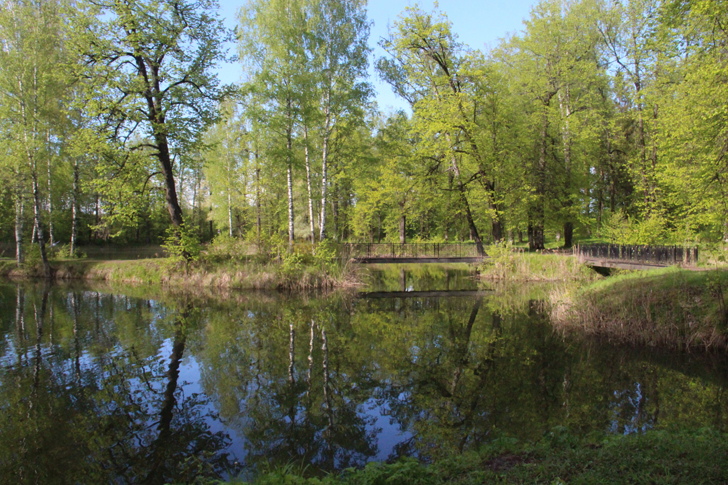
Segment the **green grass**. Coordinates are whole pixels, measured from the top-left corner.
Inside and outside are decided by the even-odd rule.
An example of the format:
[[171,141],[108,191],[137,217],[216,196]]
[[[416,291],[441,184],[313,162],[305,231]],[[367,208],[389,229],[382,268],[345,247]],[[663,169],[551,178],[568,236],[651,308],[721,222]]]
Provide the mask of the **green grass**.
[[392,464],[371,463],[361,470],[347,470],[340,474],[306,478],[294,472],[291,466],[263,474],[250,483],[258,485],[371,485],[520,484],[606,484],[610,483],[649,484],[676,484],[691,483],[712,484],[727,483],[728,476],[728,438],[725,434],[707,429],[690,431],[650,431],[642,435],[612,436],[595,439],[577,439],[562,428],[556,428],[537,443],[520,443],[514,440],[500,440],[482,447],[479,451],[457,454],[430,464],[423,464],[413,459],[404,459]]
[[561,289],[550,294],[552,322],[561,329],[588,335],[602,336],[628,343],[643,345],[662,345],[681,348],[726,348],[728,341],[728,313],[726,299],[728,295],[728,272],[723,270],[701,271],[691,271],[672,267],[657,270],[621,273],[593,283],[580,289]]

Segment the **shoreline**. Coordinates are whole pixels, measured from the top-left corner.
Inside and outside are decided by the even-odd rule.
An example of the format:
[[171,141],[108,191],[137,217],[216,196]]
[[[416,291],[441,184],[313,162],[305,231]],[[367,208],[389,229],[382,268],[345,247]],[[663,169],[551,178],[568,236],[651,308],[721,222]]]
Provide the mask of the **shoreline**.
[[[247,262],[240,262],[227,264],[201,263],[192,264],[187,268],[171,264],[165,258],[137,260],[74,260],[52,261],[53,276],[52,281],[81,281],[129,284],[158,285],[165,287],[221,289],[230,290],[324,290],[353,288],[361,284],[358,271],[350,265],[323,268],[311,265],[302,265],[292,268],[287,268],[283,265],[274,263],[262,264]],[[0,261],[0,277],[9,280],[40,281],[44,280],[39,271],[25,268],[17,268],[14,260]]]
[[632,345],[675,348],[688,351],[697,349],[708,351],[728,349],[728,271],[721,269],[695,271],[673,267],[658,270],[633,272],[609,277],[590,284],[571,288],[563,287],[554,290],[550,293],[548,302],[550,318],[555,329],[564,333],[580,335],[587,338],[595,337]]

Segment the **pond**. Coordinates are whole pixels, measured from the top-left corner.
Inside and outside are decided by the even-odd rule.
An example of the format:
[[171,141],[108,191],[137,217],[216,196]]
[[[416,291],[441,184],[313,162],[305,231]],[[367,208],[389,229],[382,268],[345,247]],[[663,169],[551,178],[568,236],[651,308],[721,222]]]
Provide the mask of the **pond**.
[[408,455],[428,460],[467,450],[500,436],[533,441],[558,425],[577,433],[633,433],[655,428],[694,428],[708,426],[728,431],[728,368],[724,357],[630,348],[563,336],[553,331],[541,301],[548,289],[528,286],[506,288],[479,284],[465,268],[424,265],[371,268],[368,286],[354,293],[296,295],[273,293],[174,294],[161,289],[57,286],[0,283],[0,475],[2,483],[148,483],[191,482],[200,477],[253,476],[257,470],[287,465],[315,474]]

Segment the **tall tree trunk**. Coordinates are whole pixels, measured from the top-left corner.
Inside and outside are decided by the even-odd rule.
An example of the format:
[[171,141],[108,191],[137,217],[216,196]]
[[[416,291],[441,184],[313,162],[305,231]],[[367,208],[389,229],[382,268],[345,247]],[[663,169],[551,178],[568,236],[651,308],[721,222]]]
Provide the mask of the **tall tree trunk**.
[[50,279],[52,275],[49,261],[47,255],[43,231],[42,228],[41,217],[40,196],[36,171],[33,168],[32,173],[33,192],[34,202],[34,221],[39,247],[40,249],[43,268],[45,278]]
[[289,355],[288,378],[289,384],[295,384],[294,366],[295,364],[295,331],[294,327],[292,323],[289,323]]
[[321,206],[320,231],[319,240],[322,241],[326,238],[326,211],[327,199],[328,177],[328,149],[329,145],[331,116],[330,109],[328,103],[329,99],[327,94],[325,106],[325,116],[322,153],[322,193]]
[[406,215],[404,211],[405,204],[404,200],[399,203],[400,209],[401,214],[399,224],[399,232],[400,244],[406,244]]
[[48,191],[47,198],[49,226],[49,243],[51,248],[55,247],[53,216],[52,191],[52,169],[51,165],[52,159],[50,155],[50,131],[46,131],[46,141],[48,149],[47,162],[47,187]]
[[256,149],[255,155],[256,165],[256,218],[257,240],[258,245],[260,244],[261,234],[262,229],[261,208],[260,174],[261,170],[259,164],[259,155]]
[[229,140],[229,134],[226,133],[228,152],[226,155],[226,160],[227,164],[226,171],[227,207],[228,217],[229,235],[232,239],[233,235],[232,193],[231,169],[232,171],[231,162],[231,157],[230,148],[231,144]]
[[229,190],[228,191],[227,198],[228,212],[229,237],[233,237],[233,223],[232,210],[231,195]]
[[75,292],[71,294],[71,306],[73,321],[73,333],[75,356],[74,363],[76,380],[77,384],[81,384],[81,366],[80,362],[81,358],[81,351],[79,337],[79,328],[78,328],[80,308],[79,307],[79,298]]
[[536,196],[529,211],[529,222],[530,226],[529,245],[529,250],[543,250],[545,247],[544,230],[545,220],[544,211],[546,184],[546,155],[547,143],[548,115],[544,106],[539,152],[536,167]]
[[333,409],[330,396],[329,387],[329,362],[328,341],[324,326],[321,329],[322,344],[323,358],[322,362],[323,366],[323,385],[324,405],[328,419],[328,425],[325,431],[326,434],[330,433],[333,429],[334,422]]
[[483,243],[474,221],[468,200],[466,195],[467,191],[462,182],[461,175],[457,161],[457,158],[454,152],[455,146],[452,142],[450,135],[446,134],[448,142],[453,150],[451,157],[451,168],[454,175],[454,181],[456,182],[459,195],[465,211],[466,218],[470,232],[476,244],[478,254],[482,256],[485,254]]
[[564,120],[564,125],[562,129],[562,136],[564,163],[565,181],[564,179],[565,197],[566,220],[563,227],[564,235],[564,247],[568,249],[572,247],[573,243],[573,232],[574,226],[571,212],[573,207],[572,193],[572,139],[570,130],[571,102],[569,86],[567,85],[563,91],[559,91],[558,95],[559,105],[561,115]]
[[315,322],[312,318],[310,326],[310,337],[308,359],[308,364],[307,387],[307,397],[310,399],[311,390],[312,386],[313,364],[313,357],[315,337]]
[[186,305],[179,319],[175,324],[175,333],[169,367],[167,373],[167,382],[159,415],[159,421],[157,427],[159,434],[152,445],[153,451],[150,460],[150,471],[145,483],[167,483],[167,463],[170,458],[167,453],[169,439],[174,412],[177,401],[175,396],[178,385],[180,367],[186,344],[186,320],[189,314],[190,308]]
[[286,130],[287,152],[287,178],[288,200],[288,228],[289,252],[292,252],[295,238],[294,231],[294,214],[293,193],[292,170],[292,123],[291,100],[288,99],[287,113],[288,117],[288,124]]
[[23,345],[23,341],[25,337],[24,314],[25,288],[20,285],[16,285],[16,310],[15,319],[16,329],[18,336],[17,350],[19,359],[21,359]]
[[331,198],[332,206],[332,216],[333,234],[334,240],[338,240],[339,230],[339,190],[338,183],[334,177],[333,188],[333,193]]
[[166,135],[159,133],[155,133],[155,140],[158,151],[157,156],[160,162],[165,185],[165,198],[168,212],[172,223],[175,228],[179,228],[183,223],[183,215],[181,207],[179,203],[174,177],[172,162],[170,156]]
[[381,227],[381,211],[378,211],[378,235],[377,242],[380,243],[381,243],[381,232],[382,234]]
[[16,185],[15,204],[15,229],[16,251],[16,263],[17,267],[20,267],[24,260],[23,245],[23,237],[24,213],[25,199],[22,191],[22,187],[20,182]]
[[310,232],[311,244],[315,243],[315,237],[314,214],[312,195],[311,173],[308,142],[308,132],[307,125],[304,123],[304,141],[305,163],[307,179],[307,188],[308,198],[309,216]]
[[94,241],[98,239],[99,231],[98,227],[100,224],[100,196],[97,192],[95,199],[94,219],[95,223],[95,228],[93,232],[93,239]]
[[78,201],[79,193],[78,195],[79,187],[79,170],[77,158],[74,158],[72,194],[72,219],[71,236],[69,256],[73,257],[76,251],[78,232],[78,219],[79,205]]

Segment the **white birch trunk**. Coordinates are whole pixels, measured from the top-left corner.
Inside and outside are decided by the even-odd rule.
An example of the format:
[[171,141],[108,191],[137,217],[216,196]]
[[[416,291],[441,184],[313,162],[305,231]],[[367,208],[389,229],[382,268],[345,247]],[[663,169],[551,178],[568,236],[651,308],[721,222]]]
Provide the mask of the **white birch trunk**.
[[288,103],[288,123],[286,135],[287,135],[287,174],[288,196],[288,218],[289,252],[293,251],[294,240],[295,236],[294,231],[294,211],[293,198],[292,175],[292,162],[291,158],[292,146],[292,123],[291,102],[289,98]]
[[15,228],[16,250],[16,263],[17,267],[20,267],[24,260],[23,247],[24,197],[22,191],[22,186],[20,182],[18,182],[16,187],[15,206]]
[[307,127],[308,126],[304,125],[304,141],[305,161],[307,180],[308,203],[309,211],[310,233],[311,243],[315,244],[315,239],[314,213],[312,195],[311,172],[308,146]]
[[328,175],[328,147],[330,132],[331,115],[327,97],[325,105],[325,119],[323,143],[322,158],[322,193],[321,206],[320,231],[319,240],[322,241],[326,238],[326,215],[327,197]]
[[52,200],[52,160],[50,146],[50,131],[46,130],[46,142],[48,154],[47,155],[47,187],[48,191],[47,196],[47,200],[49,223],[49,243],[52,249],[55,245],[54,234]]
[[72,199],[72,225],[70,247],[69,256],[73,257],[76,251],[78,231],[78,214],[79,210],[78,197],[79,174],[78,165],[78,160],[74,159],[73,176]]

